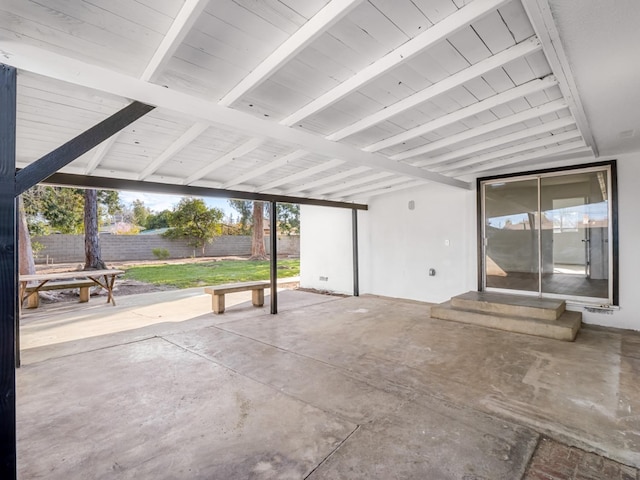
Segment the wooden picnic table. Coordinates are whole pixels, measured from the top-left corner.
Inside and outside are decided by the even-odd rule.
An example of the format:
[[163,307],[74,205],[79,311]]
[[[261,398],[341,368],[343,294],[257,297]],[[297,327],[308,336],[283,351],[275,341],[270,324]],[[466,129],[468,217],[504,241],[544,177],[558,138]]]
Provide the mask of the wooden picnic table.
[[51,273],[24,275],[19,275],[20,291],[20,306],[30,295],[37,295],[41,289],[50,289],[45,286],[51,282],[55,282],[57,288],[61,289],[65,288],[65,281],[67,281],[68,288],[76,288],[72,281],[87,279],[106,290],[108,295],[107,299],[107,303],[112,303],[115,307],[115,300],[113,294],[113,289],[116,276],[125,273],[125,270],[109,269],[102,270],[83,270],[55,273]]

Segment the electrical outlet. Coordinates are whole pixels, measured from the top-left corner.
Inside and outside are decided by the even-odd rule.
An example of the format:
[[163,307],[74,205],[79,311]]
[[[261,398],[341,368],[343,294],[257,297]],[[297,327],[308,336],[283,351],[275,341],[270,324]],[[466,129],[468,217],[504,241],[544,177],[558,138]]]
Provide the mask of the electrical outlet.
[[319,279],[321,281],[328,281],[328,277],[326,276],[320,276]]

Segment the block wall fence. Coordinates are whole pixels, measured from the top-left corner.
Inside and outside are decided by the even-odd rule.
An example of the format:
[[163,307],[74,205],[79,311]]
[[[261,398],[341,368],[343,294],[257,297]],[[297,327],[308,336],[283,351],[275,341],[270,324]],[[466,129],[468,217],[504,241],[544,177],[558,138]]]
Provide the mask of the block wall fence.
[[[169,253],[169,258],[186,258],[203,256],[201,248],[195,249],[187,244],[186,240],[171,240],[158,235],[122,235],[100,234],[100,243],[103,260],[107,262],[120,261],[153,260],[157,259],[152,252],[153,248],[166,249]],[[53,234],[51,235],[34,237],[32,241],[38,242],[44,246],[36,259],[36,263],[41,264],[46,262],[55,263],[84,262],[84,235],[75,235]],[[205,256],[248,256],[251,252],[251,236],[219,236],[205,246]],[[287,236],[278,236],[278,255],[299,256],[300,250],[299,236],[295,235]],[[265,245],[268,254],[270,249],[269,237],[265,235]]]

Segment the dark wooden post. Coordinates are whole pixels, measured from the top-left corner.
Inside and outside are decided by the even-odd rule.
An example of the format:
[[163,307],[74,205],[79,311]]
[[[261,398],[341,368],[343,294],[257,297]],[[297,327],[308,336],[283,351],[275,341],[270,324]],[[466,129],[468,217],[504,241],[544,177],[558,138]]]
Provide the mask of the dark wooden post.
[[277,230],[277,201],[271,201],[270,204],[271,207],[270,214],[270,282],[271,314],[277,314]]
[[16,369],[16,352],[15,348],[17,300],[18,295],[17,282],[18,267],[17,262],[16,225],[15,149],[16,145],[16,69],[0,64],[0,283],[0,479],[17,479],[16,446]]
[[358,238],[358,213],[357,209],[352,209],[352,228],[353,258],[353,296],[359,296],[359,265]]

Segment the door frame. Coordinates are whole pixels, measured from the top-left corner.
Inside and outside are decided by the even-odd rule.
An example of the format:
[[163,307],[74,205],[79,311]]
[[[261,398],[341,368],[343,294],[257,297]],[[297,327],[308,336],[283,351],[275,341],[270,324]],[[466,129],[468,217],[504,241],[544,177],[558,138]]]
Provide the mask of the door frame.
[[[610,200],[611,206],[609,222],[609,230],[611,246],[610,269],[610,297],[612,301],[611,305],[615,306],[619,305],[619,263],[618,240],[618,200],[617,177],[617,160],[605,161],[554,168],[543,169],[510,174],[482,177],[476,179],[476,195],[477,211],[476,215],[477,227],[477,281],[478,291],[484,291],[484,274],[485,270],[484,243],[484,216],[483,193],[483,183],[502,179],[507,180],[525,179],[527,177],[536,177],[540,175],[555,174],[570,174],[573,170],[577,173],[582,170],[603,167],[609,167]],[[525,292],[513,291],[513,294],[522,294]],[[584,303],[589,303],[586,298]]]

